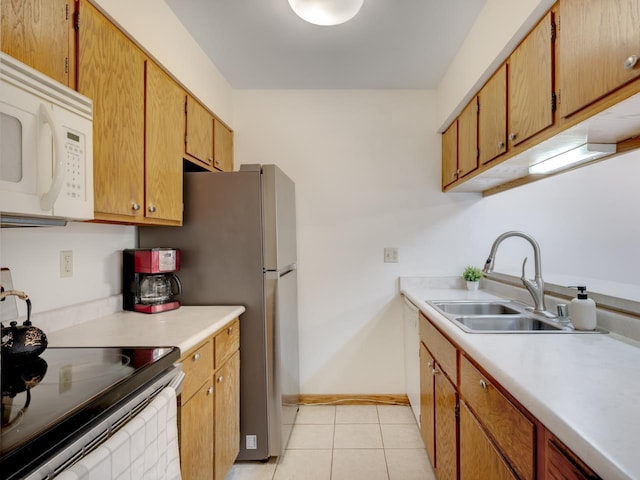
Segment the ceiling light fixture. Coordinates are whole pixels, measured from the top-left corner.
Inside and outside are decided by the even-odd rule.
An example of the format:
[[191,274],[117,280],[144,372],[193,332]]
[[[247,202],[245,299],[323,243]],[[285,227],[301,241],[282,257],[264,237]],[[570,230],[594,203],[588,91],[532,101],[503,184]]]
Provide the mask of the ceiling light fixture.
[[347,22],[357,14],[363,5],[364,0],[288,0],[291,7],[296,14],[304,20],[315,25],[328,26],[336,25]]
[[577,147],[560,154],[544,160],[529,167],[529,174],[541,174],[553,172],[569,166],[573,166],[605,156],[612,154],[616,152],[616,144],[604,144],[586,143]]

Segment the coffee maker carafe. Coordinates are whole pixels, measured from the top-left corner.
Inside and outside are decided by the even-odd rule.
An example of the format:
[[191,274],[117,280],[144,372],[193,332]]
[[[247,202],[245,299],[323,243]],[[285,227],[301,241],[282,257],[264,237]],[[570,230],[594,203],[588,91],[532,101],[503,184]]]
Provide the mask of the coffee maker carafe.
[[174,297],[180,294],[182,289],[179,277],[174,273],[179,270],[180,256],[179,250],[171,248],[146,248],[144,249],[127,249],[123,251],[123,309],[128,310],[147,313],[162,312],[179,308],[180,304]]

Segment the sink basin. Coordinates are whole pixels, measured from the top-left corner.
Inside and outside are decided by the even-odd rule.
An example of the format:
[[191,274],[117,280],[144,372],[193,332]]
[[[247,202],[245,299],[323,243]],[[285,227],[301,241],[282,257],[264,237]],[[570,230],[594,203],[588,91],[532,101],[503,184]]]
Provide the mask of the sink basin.
[[445,302],[434,302],[433,305],[444,313],[449,313],[455,315],[494,315],[517,314],[521,313],[522,310],[517,310],[503,302],[491,302],[450,301]]
[[453,323],[463,330],[468,333],[588,333],[608,333],[604,330],[600,329],[589,331],[575,330],[572,326],[559,324],[552,319],[545,318],[541,315],[531,312],[527,306],[518,302],[507,300],[443,300],[439,301],[426,301]]
[[549,323],[532,317],[521,315],[511,315],[505,316],[502,315],[498,316],[466,316],[456,317],[455,321],[473,331],[500,332],[518,331],[522,332],[545,331],[562,331],[562,326]]

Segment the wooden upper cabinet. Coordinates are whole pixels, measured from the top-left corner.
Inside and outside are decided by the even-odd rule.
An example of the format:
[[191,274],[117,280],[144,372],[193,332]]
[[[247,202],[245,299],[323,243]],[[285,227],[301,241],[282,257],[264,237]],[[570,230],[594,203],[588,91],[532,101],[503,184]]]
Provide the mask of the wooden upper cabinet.
[[200,162],[207,166],[213,166],[213,116],[198,102],[190,96],[187,96],[186,111],[186,129],[185,152],[190,160]]
[[560,6],[559,53],[560,111],[563,117],[571,115],[640,75],[640,63],[634,63],[634,58],[640,57],[640,3],[636,0],[561,0]]
[[0,40],[2,51],[67,86],[74,87],[72,83],[74,76],[72,70],[74,63],[73,55],[74,51],[72,29],[73,0],[2,0],[0,4],[1,18],[0,31],[1,35]]
[[87,1],[81,0],[79,7],[81,21],[78,33],[78,91],[94,100],[93,142],[94,146],[94,207],[96,220],[114,220],[110,215],[128,216],[135,222],[135,217],[142,217],[144,200],[144,128],[145,94],[144,89],[145,69],[144,56],[140,50]]
[[478,95],[479,110],[478,117],[478,146],[480,163],[483,165],[506,152],[507,146],[507,70],[506,63],[499,69],[480,91]]
[[478,168],[478,116],[477,97],[475,97],[465,108],[460,115],[458,121],[458,179]]
[[145,216],[151,218],[178,221],[182,221],[182,177],[184,144],[183,139],[185,116],[183,111],[185,94],[182,88],[154,63],[147,59],[146,66],[145,159]]
[[456,119],[447,130],[442,134],[442,186],[444,187],[454,182],[457,178],[458,150],[457,144],[458,132],[458,123]]
[[553,124],[553,40],[553,17],[550,11],[528,35],[510,56],[508,72],[509,76],[508,86],[509,98],[509,137],[510,145],[514,146],[527,139]]
[[214,165],[216,169],[223,171],[233,171],[233,132],[229,129],[217,119],[214,118]]

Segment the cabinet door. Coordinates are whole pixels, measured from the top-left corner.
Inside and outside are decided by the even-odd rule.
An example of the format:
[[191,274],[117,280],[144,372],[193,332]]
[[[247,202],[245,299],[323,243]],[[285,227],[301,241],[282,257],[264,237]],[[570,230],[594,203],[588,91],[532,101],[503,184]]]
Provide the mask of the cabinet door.
[[139,49],[87,1],[82,0],[80,4],[80,16],[78,68],[78,91],[94,100],[93,142],[94,146],[94,207],[97,219],[111,220],[110,215],[141,217],[144,195],[144,57]]
[[503,65],[485,85],[478,94],[479,109],[478,126],[478,139],[479,159],[481,164],[485,164],[502,154],[506,152],[507,122],[507,66]]
[[435,465],[435,397],[433,373],[435,363],[425,346],[421,342],[420,347],[420,421],[421,435],[428,455],[432,465]]
[[218,120],[214,118],[214,165],[216,169],[223,171],[233,171],[233,132]]
[[460,402],[460,480],[515,480],[516,477],[486,435],[464,402]]
[[183,109],[185,94],[181,87],[175,82],[154,63],[147,60],[146,65],[145,160],[146,164],[145,173],[145,217],[181,222],[182,218],[182,184],[183,152],[184,148],[183,137],[185,117]]
[[190,400],[180,407],[180,449],[182,478],[192,480],[211,480],[213,476],[213,451],[214,419],[214,388],[209,380],[202,386]]
[[73,0],[3,0],[0,3],[1,17],[0,34],[1,32],[0,44],[3,52],[40,71],[61,83],[69,86],[70,76],[69,69],[73,62],[70,58],[72,38],[71,21],[73,10]]
[[458,140],[458,123],[456,119],[452,124],[442,135],[442,186],[444,187],[454,182],[458,177],[457,173],[458,157],[458,148],[457,144]]
[[239,453],[240,437],[239,424],[240,420],[239,405],[239,383],[240,355],[238,350],[216,373],[215,414],[215,433],[214,450],[215,480],[224,480],[228,472]]
[[457,421],[456,416],[457,394],[456,389],[441,371],[439,365],[436,364],[434,375],[435,377],[435,431],[436,457],[435,470],[437,474],[438,480],[457,480]]
[[548,13],[530,33],[509,58],[509,143],[514,146],[553,124],[552,96],[553,92],[553,69],[552,14]]
[[190,96],[187,97],[186,118],[186,144],[185,142],[186,153],[194,159],[211,166],[213,162],[213,117],[203,106]]
[[561,100],[560,105],[561,115],[565,118],[640,75],[640,63],[626,68],[625,63],[629,57],[640,56],[640,3],[636,0],[563,0],[560,5],[559,58]]
[[458,123],[458,179],[478,168],[478,140],[477,136],[478,130],[478,118],[477,97],[475,97],[466,107],[459,116]]

